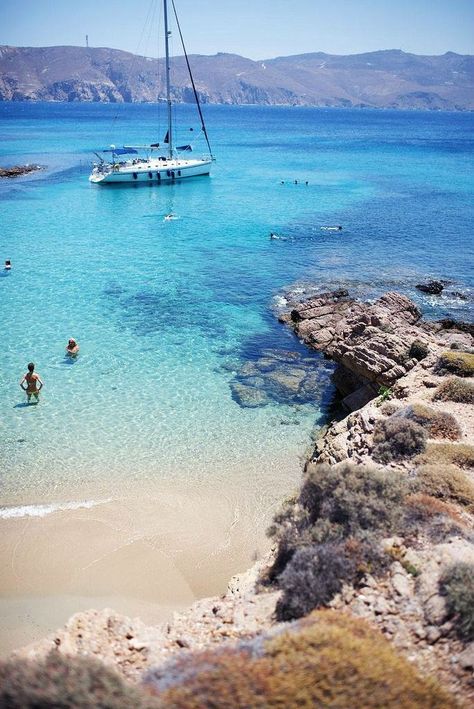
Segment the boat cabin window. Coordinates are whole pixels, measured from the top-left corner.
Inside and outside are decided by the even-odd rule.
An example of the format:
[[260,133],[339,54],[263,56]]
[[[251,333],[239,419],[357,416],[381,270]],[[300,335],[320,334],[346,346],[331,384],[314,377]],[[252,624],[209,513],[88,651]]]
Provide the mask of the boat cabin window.
[[133,179],[134,179],[136,180],[138,176],[136,172],[134,172],[133,175]]

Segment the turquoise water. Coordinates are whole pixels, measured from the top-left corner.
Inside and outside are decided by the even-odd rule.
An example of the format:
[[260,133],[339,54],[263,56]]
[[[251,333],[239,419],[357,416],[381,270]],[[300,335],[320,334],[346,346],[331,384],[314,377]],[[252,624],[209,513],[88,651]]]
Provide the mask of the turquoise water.
[[[5,504],[29,505],[110,497],[111,491],[130,483],[185,482],[190,488],[232,482],[259,492],[262,510],[294,485],[314,424],[323,419],[330,398],[329,365],[307,351],[275,319],[272,311],[285,287],[310,283],[330,288],[345,284],[355,293],[371,298],[388,288],[401,290],[417,300],[429,318],[446,314],[468,319],[472,305],[472,262],[468,259],[473,221],[473,115],[465,114],[254,107],[204,107],[216,160],[212,176],[166,186],[100,187],[88,184],[91,151],[108,145],[158,140],[156,107],[146,105],[0,104],[0,165],[38,163],[47,169],[22,179],[0,182],[1,260],[12,259],[12,272],[0,276],[2,331],[0,354],[0,405],[2,412],[2,498]],[[321,378],[317,394],[296,401],[270,389],[263,406],[244,407],[232,387],[242,366],[253,362],[269,350],[291,350],[300,366],[308,367],[312,356]],[[32,359],[45,383],[40,405],[27,407],[17,383]],[[432,276],[451,281],[442,298],[422,296],[413,285]],[[64,358],[64,346],[72,335],[82,347],[76,362]],[[182,106],[183,124],[196,125],[191,107]],[[341,234],[320,231],[324,224],[343,224]],[[271,230],[286,238],[269,240]],[[171,210],[179,218],[163,221]]]

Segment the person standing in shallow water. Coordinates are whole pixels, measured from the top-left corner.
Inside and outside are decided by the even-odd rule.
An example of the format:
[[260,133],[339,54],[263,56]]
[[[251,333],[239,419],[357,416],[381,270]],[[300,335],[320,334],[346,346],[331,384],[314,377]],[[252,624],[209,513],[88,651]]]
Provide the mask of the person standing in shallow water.
[[25,374],[20,382],[20,387],[25,391],[27,395],[27,400],[30,404],[31,397],[34,396],[37,404],[39,400],[39,393],[43,386],[43,382],[40,377],[40,375],[34,372],[35,365],[32,362],[27,365],[29,371]]

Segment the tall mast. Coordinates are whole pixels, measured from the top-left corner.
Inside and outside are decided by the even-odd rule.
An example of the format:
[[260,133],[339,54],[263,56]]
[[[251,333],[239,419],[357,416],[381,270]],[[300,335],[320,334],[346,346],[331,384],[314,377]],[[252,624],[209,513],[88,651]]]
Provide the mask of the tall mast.
[[168,13],[167,0],[164,0],[164,21],[165,43],[166,76],[167,113],[168,119],[168,154],[171,159],[173,151],[172,134],[172,110],[170,94],[170,68],[169,45],[169,35],[171,34],[168,29]]

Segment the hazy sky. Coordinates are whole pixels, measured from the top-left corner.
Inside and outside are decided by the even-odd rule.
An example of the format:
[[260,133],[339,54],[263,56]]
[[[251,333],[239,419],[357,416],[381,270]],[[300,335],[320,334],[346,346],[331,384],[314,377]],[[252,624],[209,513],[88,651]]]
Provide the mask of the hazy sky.
[[[474,0],[174,0],[189,53],[212,54],[219,52],[237,53],[252,59],[264,59],[301,53],[320,51],[336,54],[346,54],[394,48],[419,54],[441,54],[447,51],[474,54]],[[106,46],[152,56],[163,54],[150,32],[150,27],[158,28],[162,0],[0,0],[0,44],[24,46],[85,45],[85,34],[89,35],[89,46]],[[181,53],[176,38],[172,53]],[[147,19],[154,15],[157,19],[153,25]]]

